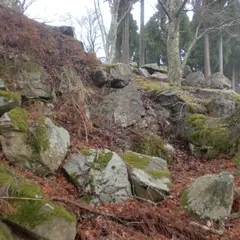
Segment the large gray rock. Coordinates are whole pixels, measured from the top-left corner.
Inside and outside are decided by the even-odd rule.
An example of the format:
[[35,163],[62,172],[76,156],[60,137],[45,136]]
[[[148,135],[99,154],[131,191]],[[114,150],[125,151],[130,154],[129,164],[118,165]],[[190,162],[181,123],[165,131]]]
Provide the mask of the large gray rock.
[[236,110],[236,104],[234,101],[227,99],[223,97],[219,97],[215,99],[212,99],[210,103],[208,105],[208,110],[211,115],[215,117],[222,117],[232,115]]
[[141,96],[140,93],[136,87],[132,85],[129,85],[126,87],[113,92],[107,96],[105,98],[96,111],[97,114],[111,121],[115,124],[122,127],[128,127],[141,120],[141,117],[145,115],[145,111],[141,100]]
[[201,219],[208,219],[216,221],[218,220],[222,220],[227,217],[231,214],[232,205],[233,201],[234,185],[234,181],[233,177],[230,173],[225,172],[215,175],[210,174],[208,175],[202,176],[194,180],[192,184],[187,188],[183,194],[182,198],[182,202],[186,209],[191,213],[197,216]]
[[[50,220],[44,223],[40,224],[33,229],[32,228],[32,232],[44,239],[51,240],[57,240],[55,239],[62,240],[71,240],[75,239],[76,235],[76,220],[74,219],[73,221],[69,221],[62,217],[54,216],[50,218]],[[44,208],[48,208],[48,209],[44,211],[54,211],[54,207],[49,204],[45,204]]]
[[169,193],[172,186],[171,179],[171,175],[167,167],[167,162],[161,158],[149,156],[133,152],[128,151],[121,155],[122,158],[131,170],[129,171],[132,185],[132,188],[135,195],[141,198],[149,200],[156,202],[162,201]]
[[166,109],[170,110],[174,112],[180,112],[182,108],[183,104],[185,104],[185,100],[181,98],[181,96],[176,91],[172,90],[166,90],[157,95],[155,101],[160,104],[160,105]]
[[210,82],[210,88],[217,89],[231,89],[232,85],[230,80],[221,73],[219,72],[217,72],[213,74],[206,79]]
[[210,85],[210,80],[206,80],[203,73],[199,71],[197,72],[193,72],[188,74],[182,83],[182,85],[194,87],[199,88],[208,88]]
[[[103,150],[85,149],[80,153],[71,155],[69,160],[63,167],[68,175],[79,189],[81,193],[84,192],[90,194],[86,198],[86,200],[93,204],[106,203],[112,202],[116,203],[127,199],[131,197],[131,188],[130,183],[128,179],[128,173],[127,168],[125,164],[121,158],[115,153],[107,150]],[[95,193],[92,196],[91,193]]]
[[58,31],[67,36],[71,37],[75,37],[75,28],[71,26],[55,26],[52,28]]
[[149,72],[144,68],[139,68],[139,70],[142,76],[146,77],[150,77],[151,76]]
[[52,96],[52,90],[47,80],[49,77],[45,70],[39,64],[32,62],[23,62],[18,73],[16,77],[18,86],[20,88],[21,94],[29,98],[45,97],[48,98]]
[[132,78],[132,73],[131,66],[126,64],[121,63],[118,63],[114,64],[104,65],[100,67],[95,71],[93,79],[94,83],[98,86],[102,86],[107,84],[111,86],[113,88],[122,88],[128,85]]
[[[5,114],[0,120],[0,129],[1,133],[0,140],[2,147],[3,152],[10,163],[19,168],[36,173],[38,175],[44,175],[48,174],[53,173],[58,169],[62,162],[65,158],[67,154],[70,143],[70,137],[68,131],[61,127],[54,125],[52,121],[48,118],[46,118],[29,127],[24,125],[25,129],[20,125],[18,125],[22,128],[17,128],[16,124],[14,119],[9,116],[11,114]],[[19,121],[25,121],[20,119],[19,119]]]
[[192,71],[189,65],[185,65],[183,71],[183,78],[186,78],[188,74],[190,74]]
[[159,80],[160,81],[166,82],[168,80],[168,76],[165,74],[158,72],[156,72],[152,74],[151,77],[152,77]]

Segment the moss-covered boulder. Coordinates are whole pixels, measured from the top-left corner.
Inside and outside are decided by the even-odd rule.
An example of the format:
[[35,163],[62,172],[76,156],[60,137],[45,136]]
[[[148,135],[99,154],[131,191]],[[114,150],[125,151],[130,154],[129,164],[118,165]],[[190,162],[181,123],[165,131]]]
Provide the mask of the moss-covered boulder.
[[64,128],[57,126],[48,118],[40,118],[32,123],[28,123],[28,115],[27,111],[21,108],[15,108],[0,118],[0,141],[2,145],[2,149],[8,161],[15,166],[22,169],[36,173],[38,175],[44,175],[54,173],[59,167],[66,156],[70,142],[70,137],[68,132]]
[[[64,209],[55,205],[55,204],[49,201],[44,200],[44,197],[40,187],[31,181],[14,172],[9,168],[0,164],[0,186],[1,192],[4,192],[6,196],[14,197],[17,199],[9,199],[8,202],[15,210],[12,212],[6,212],[3,218],[25,229],[25,231],[36,236],[41,239],[54,240],[58,239],[61,240],[73,240],[76,235],[76,220],[75,216]],[[31,198],[29,199],[22,199],[20,198]],[[1,230],[1,224],[0,227]]]
[[216,221],[218,220],[222,220],[227,217],[231,214],[232,205],[233,201],[234,185],[234,181],[233,177],[230,173],[225,172],[215,175],[208,175],[202,176],[196,179],[183,191],[182,196],[182,205],[188,212],[201,219],[208,219]]
[[21,95],[19,93],[15,92],[9,92],[4,90],[0,90],[0,116],[1,116],[6,112],[7,112],[16,107],[20,105],[21,103]]
[[158,136],[154,134],[146,134],[140,139],[136,147],[136,152],[147,155],[152,156],[158,157],[163,159],[168,162],[171,162],[173,157],[172,154],[172,152],[167,149],[164,144],[163,140]]
[[93,79],[94,83],[98,86],[102,86],[106,84],[110,85],[113,88],[122,88],[128,85],[132,78],[132,73],[131,66],[126,64],[121,63],[118,63],[114,64],[109,64],[103,65],[97,68],[94,74],[94,78]]
[[231,149],[231,144],[229,130],[228,126],[223,118],[211,118],[201,114],[193,114],[186,119],[185,122],[184,137],[194,145],[199,148],[204,155],[211,157],[215,157],[223,153],[228,154]]
[[167,167],[167,162],[162,159],[157,157],[153,157],[133,152],[126,152],[120,155],[124,161],[131,170],[129,171],[131,180],[132,186],[133,191],[136,196],[156,202],[162,201],[169,193],[172,187],[171,179],[171,175]]
[[70,179],[79,189],[81,193],[85,193],[84,200],[92,204],[98,204],[104,202],[120,202],[127,199],[131,197],[131,188],[130,183],[128,179],[128,175],[127,168],[125,164],[121,158],[114,152],[109,151],[105,149],[85,149],[80,152],[76,154],[71,155],[69,160],[63,167]]

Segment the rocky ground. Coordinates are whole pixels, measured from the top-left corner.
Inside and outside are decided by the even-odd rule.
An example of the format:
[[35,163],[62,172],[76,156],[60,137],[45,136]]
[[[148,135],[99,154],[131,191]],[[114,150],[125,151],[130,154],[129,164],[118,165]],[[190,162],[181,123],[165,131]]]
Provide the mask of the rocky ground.
[[128,65],[120,64],[101,65],[94,55],[85,53],[80,42],[48,26],[37,23],[0,6],[0,140],[1,144],[0,173],[0,239],[6,240],[17,239],[80,240],[103,239],[173,239],[208,239],[235,240],[240,239],[240,209],[239,120],[239,108],[240,96],[231,90],[231,81],[217,72],[206,80],[201,72],[191,73],[187,68],[180,88],[169,85],[166,68],[151,64],[138,68],[134,62]]

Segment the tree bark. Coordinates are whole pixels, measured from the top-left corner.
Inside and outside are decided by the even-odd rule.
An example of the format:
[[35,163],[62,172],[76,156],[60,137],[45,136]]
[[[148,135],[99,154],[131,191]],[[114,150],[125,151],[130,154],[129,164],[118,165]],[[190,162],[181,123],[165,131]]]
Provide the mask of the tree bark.
[[223,74],[223,43],[222,30],[220,30],[219,41],[219,72]]
[[181,62],[179,48],[179,19],[174,19],[169,22],[168,27],[167,47],[168,51],[167,50],[168,60],[168,69],[169,75],[168,75],[170,83],[178,86],[182,83],[180,81],[181,77],[181,73],[182,71]]
[[128,64],[129,62],[129,14],[128,12],[124,20],[124,36],[123,40],[124,38],[123,51],[123,63]]
[[145,61],[145,55],[144,57],[145,50],[144,52],[145,47],[144,40],[144,0],[141,0],[140,15],[140,46],[139,51],[140,49],[139,56],[139,66],[142,67],[140,66],[144,65]]
[[204,36],[204,72],[205,78],[209,77],[211,74],[210,56],[210,50],[209,37],[209,33],[206,33]]
[[113,8],[111,14],[111,23],[109,31],[107,36],[105,48],[106,58],[106,63],[111,63],[114,61],[116,46],[117,35],[118,25],[118,8],[114,6],[111,8]]

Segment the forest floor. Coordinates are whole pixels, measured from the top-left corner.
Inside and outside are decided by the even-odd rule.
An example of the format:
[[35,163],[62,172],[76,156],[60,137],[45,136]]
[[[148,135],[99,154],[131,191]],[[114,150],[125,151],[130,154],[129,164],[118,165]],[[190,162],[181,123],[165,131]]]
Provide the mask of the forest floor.
[[[181,204],[181,192],[193,179],[206,174],[216,174],[225,171],[232,173],[234,177],[236,189],[240,187],[240,167],[233,163],[226,157],[222,156],[217,159],[213,159],[197,158],[192,156],[187,152],[177,149],[174,161],[169,166],[172,176],[174,187],[171,192],[171,195],[162,202],[157,204],[131,199],[119,204],[106,204],[102,205],[97,208],[92,207],[81,200],[81,195],[73,185],[69,183],[64,174],[61,170],[54,176],[47,178],[39,178],[30,173],[17,170],[20,173],[32,179],[41,185],[43,191],[47,199],[53,200],[58,204],[75,213],[78,219],[78,240],[98,240],[102,239],[111,240],[117,239],[130,240],[176,240],[180,239],[185,240],[205,239],[210,240],[236,240],[240,239],[240,218],[230,221],[225,222],[224,235],[211,234],[210,232],[201,230],[199,227],[194,227],[189,223],[197,221],[185,212]],[[235,197],[233,207],[233,213],[240,211],[240,199]],[[201,224],[211,228],[216,228],[215,223],[208,221],[202,221]],[[3,155],[2,156],[2,161],[7,164]]]

